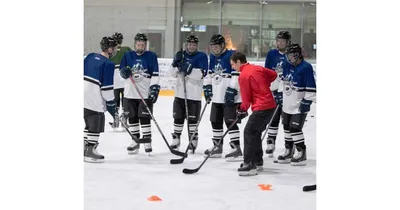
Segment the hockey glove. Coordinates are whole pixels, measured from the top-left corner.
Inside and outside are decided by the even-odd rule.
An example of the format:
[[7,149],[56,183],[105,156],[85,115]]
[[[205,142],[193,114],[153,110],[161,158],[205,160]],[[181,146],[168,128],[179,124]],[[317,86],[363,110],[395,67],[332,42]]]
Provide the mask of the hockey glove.
[[160,86],[158,85],[154,85],[150,86],[149,100],[153,101],[152,102],[152,103],[156,103],[156,101],[157,101],[160,89]]
[[226,90],[225,95],[225,105],[228,106],[232,106],[234,105],[235,97],[238,93],[238,91],[236,89],[228,87]]
[[106,104],[107,110],[111,115],[111,116],[115,118],[115,115],[117,111],[116,102],[114,101],[107,101]]
[[131,75],[132,77],[132,72],[130,67],[128,66],[126,66],[120,70],[120,76],[125,79],[128,79]]
[[273,90],[273,94],[276,104],[278,105],[282,105],[283,101],[283,94],[282,92],[274,91]]
[[205,85],[204,87],[203,85],[204,96],[208,104],[209,104],[213,95],[212,90],[212,85]]
[[172,65],[173,67],[177,67],[178,67],[178,69],[181,64],[181,62],[183,58],[183,51],[180,51],[176,53],[173,60]]
[[190,75],[193,69],[192,65],[189,63],[185,63],[181,64],[181,65],[179,69],[179,72],[184,74],[185,76]]
[[305,113],[310,111],[310,107],[312,103],[312,101],[310,100],[302,99],[300,103],[299,112],[301,113]]
[[241,120],[247,117],[248,116],[248,112],[244,110],[238,109],[237,112],[237,117],[240,121]]

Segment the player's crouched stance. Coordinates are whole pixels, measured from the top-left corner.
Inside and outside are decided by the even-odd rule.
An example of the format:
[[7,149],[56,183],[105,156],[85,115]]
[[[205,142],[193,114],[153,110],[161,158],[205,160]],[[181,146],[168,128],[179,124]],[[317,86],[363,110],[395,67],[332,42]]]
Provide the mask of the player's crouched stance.
[[272,119],[276,104],[269,86],[276,79],[277,75],[276,71],[248,63],[244,54],[237,52],[231,56],[231,62],[232,68],[241,73],[239,77],[239,83],[241,92],[242,104],[237,112],[237,116],[240,120],[246,117],[248,108],[252,107],[252,113],[249,117],[244,130],[244,161],[238,170],[240,176],[252,176],[257,175],[257,168],[262,168],[263,164],[263,153],[261,136],[267,125]]
[[114,68],[114,63],[108,59],[114,54],[117,44],[116,40],[110,37],[105,37],[101,40],[100,44],[102,52],[100,54],[96,53],[90,53],[84,60],[84,118],[85,122],[84,139],[84,161],[89,162],[104,162],[104,156],[98,153],[96,149],[99,143],[98,142],[100,133],[104,132],[105,120],[104,110],[107,110],[114,118],[116,111],[116,104],[114,100],[113,88]]

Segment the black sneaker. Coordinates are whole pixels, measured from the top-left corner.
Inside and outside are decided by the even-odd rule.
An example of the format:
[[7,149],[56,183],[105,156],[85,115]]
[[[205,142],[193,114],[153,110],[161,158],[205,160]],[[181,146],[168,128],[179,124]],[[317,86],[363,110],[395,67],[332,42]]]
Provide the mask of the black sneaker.
[[239,175],[240,176],[253,176],[258,175],[257,171],[257,167],[251,163],[242,163],[240,168],[238,169]]

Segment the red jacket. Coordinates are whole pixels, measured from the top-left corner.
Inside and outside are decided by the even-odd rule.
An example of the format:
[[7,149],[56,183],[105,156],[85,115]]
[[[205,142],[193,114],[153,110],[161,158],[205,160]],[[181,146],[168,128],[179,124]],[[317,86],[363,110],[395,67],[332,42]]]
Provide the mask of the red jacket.
[[252,111],[255,111],[271,109],[276,107],[276,104],[270,88],[271,83],[277,78],[277,73],[273,70],[256,65],[246,63],[240,67],[240,71],[239,81],[241,96],[242,100],[241,109],[247,111],[251,104],[252,107]]

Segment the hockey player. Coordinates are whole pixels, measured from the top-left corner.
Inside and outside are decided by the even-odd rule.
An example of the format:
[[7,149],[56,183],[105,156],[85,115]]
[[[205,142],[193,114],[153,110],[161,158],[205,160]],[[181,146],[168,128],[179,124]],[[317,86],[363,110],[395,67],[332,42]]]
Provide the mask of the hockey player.
[[271,121],[276,105],[270,87],[271,83],[276,79],[277,75],[276,71],[259,66],[247,63],[246,57],[243,53],[236,52],[232,56],[230,61],[233,69],[241,73],[239,77],[239,82],[242,101],[241,105],[237,112],[238,118],[241,119],[247,116],[247,110],[251,105],[252,111],[244,130],[244,161],[238,170],[240,176],[246,176],[257,175],[257,167],[262,168],[263,162],[263,156],[261,135],[267,124]]
[[[284,67],[283,76],[283,80],[280,86],[280,91],[283,91],[283,109],[282,118],[285,137],[285,149],[284,154],[278,156],[278,163],[287,163],[291,162],[292,165],[306,165],[306,148],[304,136],[302,130],[307,114],[310,110],[311,103],[316,100],[316,85],[312,65],[304,60],[301,47],[297,44],[293,44],[288,47],[288,49],[286,53],[289,64]],[[294,145],[296,149],[296,154],[295,152]]]
[[275,116],[268,130],[267,145],[266,153],[268,157],[272,157],[275,149],[275,144],[276,138],[278,134],[279,124],[281,118],[282,108],[282,92],[278,92],[279,83],[281,82],[280,76],[282,75],[283,71],[283,66],[286,62],[286,58],[285,54],[287,46],[290,44],[291,36],[288,31],[280,31],[276,37],[276,42],[277,48],[269,51],[266,57],[265,64],[265,68],[272,69],[276,71],[278,75],[277,79],[271,84],[271,89],[277,104],[279,107]]
[[[143,137],[151,139],[151,117],[147,110],[145,105],[129,77],[132,77],[135,82],[151,111],[153,111],[153,104],[156,103],[160,89],[159,82],[159,67],[157,57],[155,53],[150,51],[146,51],[147,36],[143,33],[139,33],[134,37],[135,45],[135,51],[125,53],[120,65],[120,71],[121,77],[125,79],[124,100],[124,112],[128,118],[129,131],[138,138],[140,138],[140,129]],[[127,147],[128,154],[137,154],[139,151],[140,145],[133,141],[131,145]],[[152,152],[151,142],[144,144],[146,154]],[[140,124],[141,129],[139,127]]]
[[[210,56],[209,71],[204,81],[204,94],[207,100],[212,97],[212,102],[210,120],[212,125],[213,133],[212,141],[216,146],[220,140],[222,142],[214,150],[210,149],[205,151],[205,155],[207,155],[211,152],[210,158],[219,158],[222,156],[223,148],[223,139],[220,138],[223,136],[223,122],[228,128],[236,118],[236,111],[238,106],[240,105],[241,99],[239,91],[238,79],[240,72],[233,70],[230,64],[230,57],[236,51],[225,49],[225,39],[220,33],[212,36],[210,43],[212,53]],[[228,162],[233,161],[243,161],[243,154],[241,149],[239,140],[240,138],[239,128],[236,123],[229,132],[231,152],[224,156]]]
[[[174,128],[174,133],[172,133],[173,141],[171,145],[171,149],[179,149],[181,137],[186,116],[185,96],[187,100],[188,118],[189,135],[195,135],[189,147],[193,154],[194,153],[198,143],[198,133],[195,128],[199,118],[201,107],[202,89],[204,77],[207,73],[208,67],[208,59],[206,54],[202,52],[198,52],[197,49],[199,40],[197,36],[193,35],[189,35],[186,40],[186,50],[177,52],[174,57],[170,72],[173,77],[177,78],[177,82],[174,89],[175,95],[173,106]],[[183,86],[185,78],[186,87]],[[186,88],[186,97],[185,94],[185,89]]]
[[[121,106],[121,110],[122,112],[124,93],[123,95],[124,89],[125,80],[120,76],[119,71],[120,64],[123,57],[126,52],[128,52],[132,51],[130,47],[124,46],[122,46],[123,36],[121,33],[115,32],[112,36],[117,42],[116,54],[112,57],[109,59],[114,62],[115,66],[114,77],[114,95],[116,104],[118,109],[120,109],[120,104]],[[115,128],[119,127],[119,122],[118,120],[113,123],[117,123],[116,124],[112,126]]]
[[90,53],[84,60],[84,119],[85,123],[84,136],[84,161],[89,162],[104,162],[104,156],[98,153],[96,149],[98,145],[98,141],[100,133],[104,132],[105,117],[104,112],[106,109],[114,118],[116,111],[116,104],[114,100],[113,87],[114,63],[108,59],[114,54],[117,44],[116,40],[110,37],[103,37],[100,43],[100,46],[102,51],[100,54],[96,53]]

